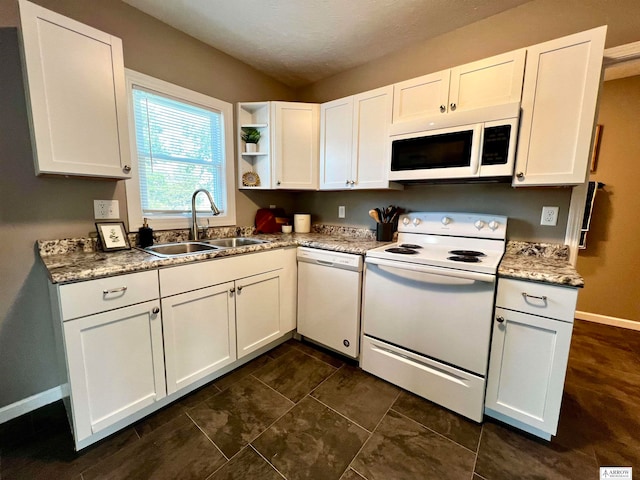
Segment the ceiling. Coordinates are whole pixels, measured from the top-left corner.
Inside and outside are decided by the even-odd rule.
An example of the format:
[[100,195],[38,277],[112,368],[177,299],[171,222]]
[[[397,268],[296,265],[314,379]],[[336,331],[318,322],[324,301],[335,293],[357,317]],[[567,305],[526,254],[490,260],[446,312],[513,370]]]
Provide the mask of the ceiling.
[[405,48],[525,3],[532,0],[171,0],[123,0],[128,4],[242,61],[292,87],[300,87],[368,62],[400,49]]

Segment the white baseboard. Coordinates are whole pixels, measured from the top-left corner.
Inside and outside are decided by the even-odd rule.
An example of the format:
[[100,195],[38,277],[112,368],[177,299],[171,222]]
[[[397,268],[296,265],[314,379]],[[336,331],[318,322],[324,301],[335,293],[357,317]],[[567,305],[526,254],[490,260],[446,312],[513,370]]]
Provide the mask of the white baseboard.
[[596,323],[598,323],[634,330],[640,331],[640,322],[636,321],[603,315],[579,311],[575,311],[575,318]]
[[62,391],[62,386],[58,386],[34,395],[9,405],[0,408],[0,424],[1,424],[25,414],[63,398]]

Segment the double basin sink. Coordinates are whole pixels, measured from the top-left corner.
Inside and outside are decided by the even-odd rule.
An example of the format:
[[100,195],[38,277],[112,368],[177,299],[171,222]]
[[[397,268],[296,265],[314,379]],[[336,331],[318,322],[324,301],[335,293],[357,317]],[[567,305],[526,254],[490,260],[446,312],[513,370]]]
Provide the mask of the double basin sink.
[[233,237],[229,238],[220,238],[205,240],[180,242],[154,245],[143,249],[145,251],[153,254],[157,256],[166,258],[175,256],[210,252],[222,249],[269,243],[268,241],[242,237]]

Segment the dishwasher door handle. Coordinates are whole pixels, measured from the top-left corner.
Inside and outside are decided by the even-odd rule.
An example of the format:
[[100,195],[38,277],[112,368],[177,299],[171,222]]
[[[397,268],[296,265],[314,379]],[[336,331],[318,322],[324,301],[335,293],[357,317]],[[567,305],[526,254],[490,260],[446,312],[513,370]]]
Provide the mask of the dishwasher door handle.
[[318,259],[314,260],[317,264],[329,267],[333,267],[334,265],[334,263],[329,261]]

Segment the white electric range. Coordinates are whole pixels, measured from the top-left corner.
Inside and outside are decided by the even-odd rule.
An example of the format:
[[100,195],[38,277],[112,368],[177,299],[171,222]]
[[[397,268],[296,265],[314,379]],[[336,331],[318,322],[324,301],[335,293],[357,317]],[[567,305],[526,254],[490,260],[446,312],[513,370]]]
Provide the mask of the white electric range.
[[477,421],[482,419],[495,293],[497,268],[505,250],[507,218],[499,215],[431,212],[405,214],[400,217],[397,243],[368,251],[365,260],[363,323],[362,368],[406,389]]

